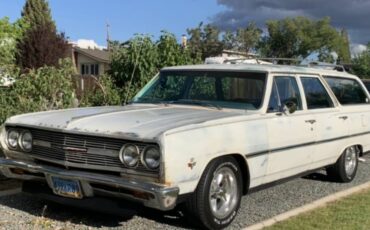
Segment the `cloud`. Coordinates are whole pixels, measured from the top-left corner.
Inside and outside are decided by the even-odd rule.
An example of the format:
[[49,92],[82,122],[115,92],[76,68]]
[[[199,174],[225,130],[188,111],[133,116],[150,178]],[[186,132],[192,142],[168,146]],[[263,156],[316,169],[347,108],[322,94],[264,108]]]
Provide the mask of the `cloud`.
[[367,50],[367,46],[360,44],[352,44],[350,48],[351,48],[351,53],[352,57],[355,57],[359,55],[365,51]]
[[72,44],[76,45],[78,47],[86,49],[99,49],[101,50],[107,48],[103,46],[99,46],[94,40],[80,39],[78,40],[76,41],[78,42],[72,42]]
[[219,5],[223,5],[226,9],[211,18],[212,22],[224,30],[246,26],[248,22],[254,21],[262,28],[265,24],[266,20],[273,19],[280,19],[288,17],[303,16],[309,17],[315,19],[319,19],[328,16],[332,19],[332,24],[338,28],[346,28],[349,32],[352,43],[358,43],[365,44],[370,41],[370,20],[368,19],[370,14],[370,0],[334,0],[330,1],[326,0],[254,0],[217,0]]

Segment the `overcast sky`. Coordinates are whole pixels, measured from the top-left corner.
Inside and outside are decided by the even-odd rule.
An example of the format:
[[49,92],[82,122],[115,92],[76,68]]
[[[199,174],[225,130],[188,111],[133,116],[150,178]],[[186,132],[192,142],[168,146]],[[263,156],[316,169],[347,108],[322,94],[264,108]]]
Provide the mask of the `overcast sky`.
[[[64,32],[71,40],[86,39],[94,40],[100,45],[106,45],[106,23],[109,21],[112,39],[124,41],[130,38],[136,33],[152,34],[157,38],[161,30],[165,30],[175,33],[179,39],[185,33],[187,28],[195,27],[202,21],[206,23],[214,23],[224,29],[231,29],[241,26],[246,26],[249,22],[254,21],[263,28],[267,19],[281,19],[286,17],[305,16],[315,19],[319,19],[326,16],[330,16],[335,27],[348,29],[352,44],[367,44],[370,40],[370,0],[154,0],[53,0],[49,0],[53,18],[56,22],[58,29]],[[0,18],[7,16],[13,21],[19,18],[25,0],[0,0]],[[362,50],[364,46],[355,45],[354,48]]]
[[270,19],[281,19],[286,17],[305,16],[315,19],[319,19],[328,16],[331,18],[333,26],[340,28],[345,28],[349,31],[351,42],[354,43],[367,44],[370,40],[370,0],[216,0],[219,5],[226,8],[212,17],[211,20],[217,25],[224,29],[231,29],[246,25],[249,21],[254,21],[260,26],[264,26],[266,21]]

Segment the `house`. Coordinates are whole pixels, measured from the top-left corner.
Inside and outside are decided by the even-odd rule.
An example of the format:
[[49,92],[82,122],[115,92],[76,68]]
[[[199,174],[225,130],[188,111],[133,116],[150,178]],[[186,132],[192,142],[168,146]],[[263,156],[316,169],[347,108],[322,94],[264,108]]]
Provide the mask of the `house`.
[[72,56],[73,62],[76,68],[76,72],[80,75],[87,76],[91,75],[96,76],[102,75],[107,72],[110,68],[110,55],[108,51],[104,49],[92,48],[83,48],[76,46],[72,46]]

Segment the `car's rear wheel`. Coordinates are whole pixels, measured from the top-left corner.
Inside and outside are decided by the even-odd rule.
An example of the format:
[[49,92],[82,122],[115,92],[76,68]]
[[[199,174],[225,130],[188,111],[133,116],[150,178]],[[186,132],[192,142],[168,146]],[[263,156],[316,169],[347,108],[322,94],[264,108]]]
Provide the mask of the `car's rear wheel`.
[[351,182],[355,177],[357,172],[358,164],[359,153],[360,151],[358,147],[356,146],[351,146],[347,148],[346,148],[341,156],[333,166],[328,167],[326,171],[327,171],[328,176],[334,180],[340,182]]
[[223,158],[219,158],[213,161],[209,164],[204,172],[196,190],[187,203],[188,209],[195,217],[199,219],[202,224],[209,229],[222,229],[229,225],[235,217],[239,209],[242,193],[242,177],[239,166],[235,159],[231,157],[225,157]]

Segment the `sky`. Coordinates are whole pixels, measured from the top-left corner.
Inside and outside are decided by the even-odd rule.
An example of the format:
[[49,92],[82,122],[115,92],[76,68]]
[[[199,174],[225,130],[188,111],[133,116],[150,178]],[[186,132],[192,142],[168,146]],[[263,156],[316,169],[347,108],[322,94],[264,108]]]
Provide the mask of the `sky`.
[[[186,34],[186,29],[196,27],[201,21],[214,24],[225,30],[234,29],[241,26],[245,26],[249,21],[255,21],[259,26],[264,27],[265,21],[269,19],[281,19],[286,17],[305,16],[316,20],[326,16],[331,17],[333,25],[338,28],[346,28],[349,32],[353,49],[363,49],[370,40],[370,0],[239,0],[49,0],[53,18],[56,22],[59,31],[64,32],[73,41],[80,39],[93,39],[100,45],[106,45],[106,23],[110,23],[111,39],[122,41],[128,40],[136,33],[152,34],[157,38],[162,29],[174,33],[179,39],[182,34]],[[25,0],[0,0],[0,18],[7,16],[13,21],[19,18]]]

